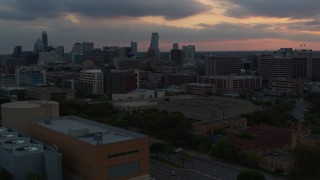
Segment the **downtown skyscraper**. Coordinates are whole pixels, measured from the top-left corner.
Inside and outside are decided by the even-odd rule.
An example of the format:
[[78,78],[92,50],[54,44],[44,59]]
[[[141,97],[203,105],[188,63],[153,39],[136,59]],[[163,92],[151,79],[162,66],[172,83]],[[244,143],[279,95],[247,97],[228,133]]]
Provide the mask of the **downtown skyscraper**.
[[43,45],[43,49],[46,53],[48,50],[48,36],[45,30],[42,34],[42,41]]
[[151,40],[151,47],[154,51],[155,53],[155,57],[156,59],[160,59],[160,55],[159,42],[159,34],[157,33],[152,33]]

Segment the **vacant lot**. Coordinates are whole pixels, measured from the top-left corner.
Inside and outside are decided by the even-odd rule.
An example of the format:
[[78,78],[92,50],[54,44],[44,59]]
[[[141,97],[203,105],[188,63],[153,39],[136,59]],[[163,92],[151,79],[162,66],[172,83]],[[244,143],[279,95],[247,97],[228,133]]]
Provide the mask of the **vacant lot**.
[[240,114],[246,113],[261,109],[261,107],[255,105],[250,102],[251,101],[245,100],[226,97],[220,97],[216,96],[204,97],[188,95],[189,96],[184,95],[180,96],[175,96],[170,98],[170,101],[159,104],[158,109],[162,110],[166,110],[170,112],[176,111],[180,111],[187,117],[200,120],[208,120],[212,119],[221,118],[224,113],[224,117],[232,116],[236,116]]

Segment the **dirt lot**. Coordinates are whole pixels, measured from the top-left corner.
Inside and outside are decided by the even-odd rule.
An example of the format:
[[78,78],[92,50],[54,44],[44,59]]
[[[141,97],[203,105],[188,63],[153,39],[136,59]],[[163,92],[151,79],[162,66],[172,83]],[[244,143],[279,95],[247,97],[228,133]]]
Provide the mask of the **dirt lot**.
[[159,104],[158,109],[161,110],[166,110],[170,112],[179,111],[183,113],[187,117],[200,120],[208,120],[212,119],[221,118],[224,112],[224,117],[232,116],[236,116],[243,113],[246,113],[261,109],[262,108],[253,104],[249,101],[240,99],[225,97],[214,96],[206,97],[187,95],[182,95],[180,96],[174,96],[170,98],[170,101],[163,102],[162,104]]

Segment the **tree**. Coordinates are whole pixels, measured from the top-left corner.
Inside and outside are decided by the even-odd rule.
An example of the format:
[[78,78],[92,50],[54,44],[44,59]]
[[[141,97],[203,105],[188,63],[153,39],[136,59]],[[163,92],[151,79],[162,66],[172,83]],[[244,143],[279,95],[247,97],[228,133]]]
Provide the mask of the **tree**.
[[26,175],[26,179],[29,180],[45,180],[45,178],[42,174],[38,173],[30,172]]
[[245,171],[241,171],[237,177],[237,180],[265,180],[265,178],[263,174],[257,171],[251,170],[243,170]]
[[185,163],[191,161],[193,157],[189,154],[185,152],[180,152],[178,156],[179,161],[183,162],[182,163],[183,168],[185,164]]
[[231,143],[227,138],[223,137],[218,140],[217,141],[212,147],[210,154],[217,157],[224,158],[232,158],[234,154],[234,152]]
[[159,142],[154,142],[156,143],[152,143],[150,147],[150,151],[157,154],[157,157],[159,157],[159,153],[165,153],[166,151],[166,146],[167,148],[166,144]]
[[252,166],[256,166],[258,165],[260,160],[259,156],[256,151],[252,150],[250,150],[245,153],[245,157],[244,162],[247,164],[245,165]]

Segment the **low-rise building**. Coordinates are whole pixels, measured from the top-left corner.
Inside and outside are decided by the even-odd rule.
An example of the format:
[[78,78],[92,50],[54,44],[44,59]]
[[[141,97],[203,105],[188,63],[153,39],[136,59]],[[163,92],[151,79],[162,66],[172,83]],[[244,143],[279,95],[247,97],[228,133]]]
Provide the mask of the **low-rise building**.
[[275,151],[271,153],[270,153],[260,156],[260,160],[259,167],[266,169],[270,171],[275,172],[278,170],[283,173],[289,173],[295,166],[295,161],[294,157],[290,155],[290,153],[283,151]]
[[306,79],[287,79],[281,78],[283,79],[273,79],[269,81],[268,86],[268,95],[281,96],[285,96],[283,95],[290,96],[302,96],[306,94],[309,90],[307,89],[309,89],[308,84],[309,86],[309,81]]
[[275,151],[289,151],[296,147],[296,133],[292,132],[290,129],[282,128],[274,126],[266,125],[260,125],[251,127],[243,131],[252,135],[252,138],[243,138],[235,136],[230,137],[232,142],[235,149],[239,151],[243,151],[254,150],[260,155],[271,153]]
[[0,129],[0,167],[11,175],[13,180],[21,180],[26,178],[29,173],[35,173],[41,175],[48,180],[62,180],[61,154],[58,153],[56,149],[50,147],[42,144],[34,140],[27,137],[22,137],[16,132],[10,131],[6,128],[2,127]]
[[130,112],[145,111],[151,109],[157,109],[158,102],[146,101],[140,100],[142,101],[129,101],[123,102],[119,101],[117,102],[113,102],[113,104],[114,108],[122,112]]
[[14,86],[16,84],[15,81],[15,74],[6,74],[2,73],[1,75],[0,73],[0,85],[1,87],[8,86]]
[[214,134],[218,129],[218,131],[222,130],[226,132],[227,132],[233,128],[241,126],[247,126],[247,121],[245,118],[235,117],[224,117],[226,118],[222,118],[198,122],[192,124],[194,131],[196,134],[205,135],[209,135]]
[[62,163],[68,175],[63,179],[88,179],[92,180],[111,179],[149,179],[149,138],[144,135],[122,129],[73,116],[57,117],[49,121],[45,120],[38,122],[29,122],[28,127],[31,137],[36,138],[47,144],[56,146],[62,155]]
[[186,90],[188,91],[186,92],[197,95],[201,95],[206,96],[214,94],[215,88],[214,90],[214,85],[212,84],[193,83],[188,83],[184,85]]
[[136,89],[128,93],[122,94],[112,94],[112,100],[115,101],[128,101],[145,100],[152,99],[157,100],[155,99],[159,100],[164,99],[165,95],[165,91],[161,90],[154,90],[140,89]]
[[70,100],[75,98],[75,91],[71,90],[71,89],[55,87],[28,87],[26,90],[26,95],[31,98],[34,99],[41,100],[45,100],[49,101],[54,100],[58,101],[59,100]]
[[197,80],[198,83],[209,84],[213,84],[215,89],[215,92],[221,94],[237,93],[248,92],[253,92],[254,90],[262,88],[262,79],[259,77],[249,75],[237,76],[231,75],[227,75],[229,76],[206,76],[198,77]]

